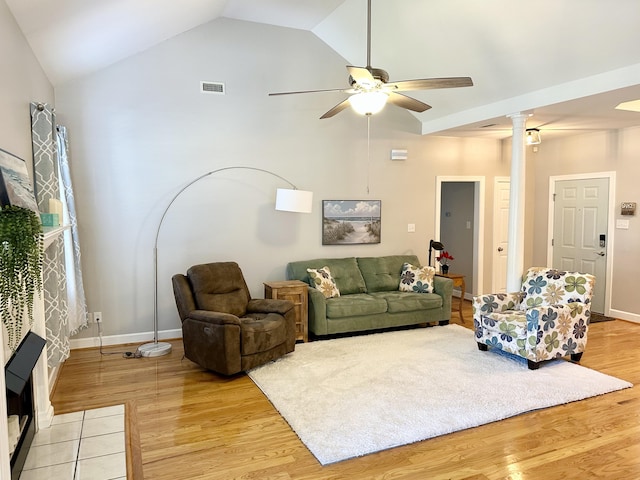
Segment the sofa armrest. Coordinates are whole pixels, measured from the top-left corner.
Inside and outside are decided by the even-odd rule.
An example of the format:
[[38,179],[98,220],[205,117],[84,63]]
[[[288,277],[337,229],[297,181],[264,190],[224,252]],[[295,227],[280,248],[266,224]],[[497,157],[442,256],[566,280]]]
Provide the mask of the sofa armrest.
[[531,332],[547,332],[556,329],[564,331],[572,331],[577,327],[580,334],[586,337],[588,329],[590,313],[590,305],[579,302],[535,307],[526,310],[527,320],[527,329]]
[[445,277],[435,276],[434,279],[434,293],[440,295],[443,300],[442,309],[447,313],[447,317],[441,320],[450,320],[451,316],[452,295],[453,289],[453,281],[450,279]]
[[236,325],[240,326],[240,321],[238,317],[234,315],[226,313],[202,310],[194,310],[189,313],[187,318],[207,323],[213,325]]
[[248,313],[278,313],[284,315],[289,311],[295,307],[292,301],[281,299],[250,299],[246,308]]
[[309,312],[308,319],[310,331],[317,335],[325,335],[329,333],[326,315],[326,300],[322,292],[315,288],[310,287],[308,288],[309,300]]
[[209,311],[193,310],[182,324],[184,351],[186,358],[207,369],[226,375],[234,375],[242,370],[240,333],[241,329],[239,319],[233,315]]
[[474,322],[480,322],[481,320],[480,316],[494,312],[503,312],[509,310],[518,310],[523,296],[521,292],[512,292],[510,293],[499,293],[478,295],[473,297],[472,304]]
[[589,305],[578,302],[573,303],[534,307],[526,310],[528,340],[526,345],[531,353],[529,357],[534,356],[537,361],[583,352],[587,343],[590,310]]

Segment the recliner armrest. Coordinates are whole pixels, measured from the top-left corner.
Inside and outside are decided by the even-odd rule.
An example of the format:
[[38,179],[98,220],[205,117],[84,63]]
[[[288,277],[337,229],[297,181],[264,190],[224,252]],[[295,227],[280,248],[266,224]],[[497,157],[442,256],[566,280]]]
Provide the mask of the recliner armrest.
[[202,310],[194,310],[189,313],[188,318],[216,325],[240,325],[240,321],[238,317],[234,315],[226,313]]
[[247,313],[278,313],[283,315],[295,307],[292,301],[281,299],[250,299],[247,305]]
[[512,292],[510,293],[499,293],[478,295],[473,297],[473,306],[478,308],[483,313],[502,312],[502,311],[519,309],[522,298],[522,292]]
[[509,310],[519,310],[522,299],[522,292],[511,292],[509,293],[502,293],[486,294],[474,296],[472,301],[473,315],[474,320],[480,322],[481,315],[483,315],[495,312],[503,312]]

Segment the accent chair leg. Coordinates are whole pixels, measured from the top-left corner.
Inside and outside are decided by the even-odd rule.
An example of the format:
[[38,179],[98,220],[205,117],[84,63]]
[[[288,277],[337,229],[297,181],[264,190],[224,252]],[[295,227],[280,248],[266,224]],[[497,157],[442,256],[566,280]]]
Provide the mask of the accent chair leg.
[[488,345],[481,343],[477,342],[478,349],[481,351],[488,351]]
[[539,367],[541,362],[535,362],[531,360],[527,360],[529,370],[537,370]]
[[571,360],[574,362],[579,363],[583,354],[583,352],[581,352],[579,353],[571,354]]

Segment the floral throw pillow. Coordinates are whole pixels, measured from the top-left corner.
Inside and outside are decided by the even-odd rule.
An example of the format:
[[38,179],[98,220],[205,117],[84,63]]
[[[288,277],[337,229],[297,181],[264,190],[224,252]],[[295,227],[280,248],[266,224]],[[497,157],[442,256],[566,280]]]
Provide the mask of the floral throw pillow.
[[307,271],[311,280],[312,286],[321,291],[325,298],[339,297],[340,293],[328,267],[326,266],[318,269],[314,269],[308,268]]
[[435,268],[430,266],[418,267],[412,265],[408,263],[404,263],[401,272],[399,290],[404,292],[425,293],[433,293],[433,281],[435,274]]

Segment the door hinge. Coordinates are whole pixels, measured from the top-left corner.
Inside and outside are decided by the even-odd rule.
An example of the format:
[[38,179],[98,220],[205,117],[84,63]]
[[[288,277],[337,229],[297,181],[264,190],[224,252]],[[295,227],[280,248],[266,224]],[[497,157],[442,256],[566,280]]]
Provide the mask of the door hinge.
[[552,196],[552,201],[555,202],[556,200],[556,193],[553,193]]
[[554,246],[554,239],[552,239],[551,242],[551,246]]

